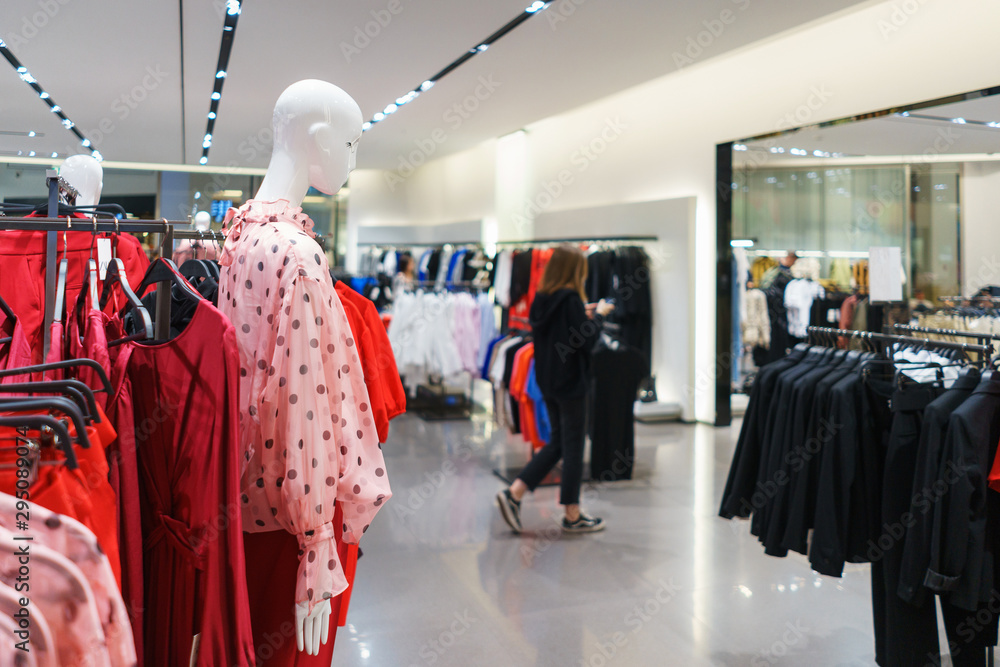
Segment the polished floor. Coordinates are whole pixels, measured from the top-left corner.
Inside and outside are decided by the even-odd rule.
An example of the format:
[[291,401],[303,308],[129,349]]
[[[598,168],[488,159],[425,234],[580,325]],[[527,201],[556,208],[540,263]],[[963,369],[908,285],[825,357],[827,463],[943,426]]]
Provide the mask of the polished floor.
[[424,422],[407,415],[393,422],[385,450],[394,496],[366,533],[348,624],[337,634],[334,666],[406,667],[427,665],[601,667],[608,665],[763,667],[772,665],[847,666],[874,664],[868,568],[850,564],[842,580],[815,575],[801,556],[779,559],[765,556],[744,522],[724,520],[715,515],[740,425],[725,429],[679,424],[637,426],[637,480],[585,486],[584,507],[609,521],[605,533],[565,537],[558,529],[557,489],[543,486],[524,503],[525,532],[517,537],[506,528],[494,504],[494,494],[503,486],[491,469],[518,465],[526,459],[526,445],[494,427],[486,414],[470,421]]

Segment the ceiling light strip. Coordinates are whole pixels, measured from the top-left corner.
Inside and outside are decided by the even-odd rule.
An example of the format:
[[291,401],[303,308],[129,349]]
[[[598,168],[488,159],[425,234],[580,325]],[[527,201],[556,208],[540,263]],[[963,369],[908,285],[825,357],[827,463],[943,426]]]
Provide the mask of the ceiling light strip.
[[210,101],[205,134],[202,143],[202,154],[199,160],[200,165],[207,164],[209,151],[211,147],[214,133],[214,127],[218,114],[223,85],[227,76],[228,64],[234,40],[237,23],[242,10],[242,0],[227,0],[219,54]]
[[[43,89],[36,79],[32,76],[28,70],[10,50],[4,41],[0,38],[0,54],[8,61],[18,74],[21,79],[32,88],[39,97],[60,120],[63,126],[76,137],[84,148],[91,149],[91,143],[68,117],[60,106],[56,104],[49,93]],[[92,148],[91,155],[99,160],[104,159],[98,151]],[[32,131],[26,135],[33,138],[37,134]],[[57,157],[59,153],[55,153],[51,157]],[[31,151],[31,156],[34,156],[34,151]]]
[[383,110],[374,114],[371,119],[363,124],[362,131],[368,131],[372,127],[397,111],[399,107],[411,102],[422,93],[427,91],[443,78],[468,61],[474,56],[485,51],[500,39],[537,13],[549,6],[550,2],[536,0],[516,17],[463,54],[444,68],[424,81],[421,85],[413,89],[386,106]]

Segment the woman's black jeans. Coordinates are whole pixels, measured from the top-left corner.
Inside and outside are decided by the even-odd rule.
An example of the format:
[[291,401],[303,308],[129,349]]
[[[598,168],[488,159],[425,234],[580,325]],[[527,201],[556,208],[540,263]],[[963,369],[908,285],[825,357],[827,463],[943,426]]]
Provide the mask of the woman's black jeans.
[[585,397],[570,399],[545,399],[551,423],[551,435],[549,443],[539,450],[518,476],[533,492],[561,458],[563,462],[560,497],[560,505],[578,505],[582,479],[585,436]]

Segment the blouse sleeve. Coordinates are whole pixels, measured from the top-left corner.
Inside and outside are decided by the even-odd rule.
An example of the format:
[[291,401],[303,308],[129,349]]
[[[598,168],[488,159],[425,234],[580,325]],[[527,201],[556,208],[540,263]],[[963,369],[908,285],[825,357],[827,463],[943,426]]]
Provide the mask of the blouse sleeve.
[[281,319],[259,411],[263,432],[275,434],[274,440],[266,440],[262,454],[263,476],[254,483],[266,494],[272,516],[300,541],[300,559],[295,602],[308,602],[310,610],[317,601],[335,596],[348,587],[337,552],[333,522],[336,502],[342,504],[344,542],[357,543],[377,512],[391,494],[356,347],[343,306],[332,287],[301,273],[281,297],[285,316]]

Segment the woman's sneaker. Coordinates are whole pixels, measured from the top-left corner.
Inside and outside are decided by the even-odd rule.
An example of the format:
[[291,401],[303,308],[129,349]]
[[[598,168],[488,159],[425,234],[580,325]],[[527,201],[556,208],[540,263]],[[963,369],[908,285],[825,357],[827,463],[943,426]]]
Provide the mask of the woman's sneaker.
[[509,488],[497,494],[496,501],[499,507],[502,517],[512,530],[516,533],[522,533],[522,526],[520,518],[520,512],[521,502],[514,500],[509,490]]
[[591,517],[581,512],[577,520],[571,522],[564,516],[562,520],[562,531],[569,533],[589,533],[601,531],[605,528],[606,524],[602,518]]

